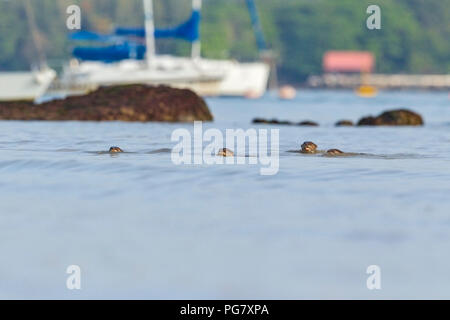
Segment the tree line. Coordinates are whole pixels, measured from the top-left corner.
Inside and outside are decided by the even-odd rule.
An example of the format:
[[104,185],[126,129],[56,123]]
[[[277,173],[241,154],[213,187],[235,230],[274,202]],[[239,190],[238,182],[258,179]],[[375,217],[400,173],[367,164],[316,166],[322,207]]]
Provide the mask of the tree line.
[[[297,83],[304,81],[308,75],[321,73],[323,54],[329,50],[368,50],[374,53],[377,60],[376,71],[381,73],[450,73],[450,6],[448,0],[304,0],[256,0],[265,36],[276,57],[280,77],[282,81]],[[67,40],[66,9],[69,5],[78,4],[82,9],[82,29],[110,32],[114,26],[139,26],[143,25],[142,0],[30,0],[34,13],[38,39],[44,51],[49,65],[58,69],[69,58],[73,44]],[[204,0],[201,31],[203,57],[246,61],[257,60],[259,56],[248,12],[244,0]],[[27,14],[24,8],[25,0],[0,0],[0,70],[26,70],[36,63],[37,52],[33,40]],[[160,27],[173,25],[189,18],[191,0],[154,0],[156,24]],[[158,52],[188,55],[190,47],[188,43],[167,39],[157,41]],[[381,7],[381,30],[368,30],[366,26],[366,7],[375,3]]]

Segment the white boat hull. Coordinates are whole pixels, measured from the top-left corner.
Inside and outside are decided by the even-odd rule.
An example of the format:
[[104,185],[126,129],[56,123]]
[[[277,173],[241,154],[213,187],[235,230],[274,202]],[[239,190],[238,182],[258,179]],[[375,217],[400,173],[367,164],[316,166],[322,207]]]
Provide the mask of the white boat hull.
[[43,71],[33,72],[4,72],[0,73],[0,101],[16,101],[20,100],[29,101],[33,101],[43,96],[56,76],[55,71],[48,69]]
[[66,68],[59,84],[59,89],[68,93],[88,91],[101,86],[136,84],[166,85],[179,88],[188,88],[203,96],[250,96],[255,97],[262,96],[266,91],[270,70],[269,66],[263,63],[241,63],[229,60],[190,59],[171,56],[155,56],[149,67],[145,61],[128,60],[117,63],[109,64],[98,62],[91,62],[73,63]]

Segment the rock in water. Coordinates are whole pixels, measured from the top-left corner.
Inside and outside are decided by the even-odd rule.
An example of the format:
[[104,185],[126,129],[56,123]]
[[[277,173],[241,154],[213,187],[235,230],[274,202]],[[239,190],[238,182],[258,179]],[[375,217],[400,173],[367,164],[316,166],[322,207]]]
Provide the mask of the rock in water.
[[275,119],[268,120],[266,119],[260,118],[256,118],[251,122],[254,124],[263,124],[280,125],[293,125],[293,123],[289,121],[282,121]]
[[360,120],[357,125],[360,126],[375,126],[376,124],[376,118],[372,116],[368,116],[361,119]]
[[358,126],[420,126],[424,124],[422,117],[418,114],[414,112],[403,109],[398,110],[387,111],[376,117],[371,117],[373,116],[363,118],[358,122]]
[[303,121],[297,124],[299,126],[319,126],[319,124],[315,122],[308,120],[304,121]]
[[344,126],[354,126],[354,123],[350,120],[341,120],[337,122],[336,122],[335,126],[339,127]]
[[298,123],[294,123],[290,121],[282,121],[275,119],[269,120],[262,118],[255,118],[252,123],[255,124],[262,124],[281,125],[287,125],[294,126],[292,125],[303,126],[318,126],[320,125],[315,122],[311,121],[305,121]]
[[165,86],[127,85],[120,86],[103,87],[86,95],[69,97],[62,100],[56,100],[37,105],[29,102],[0,102],[0,120],[36,120],[59,121],[110,121],[171,122],[213,121],[213,117],[205,101],[195,93],[189,90],[172,88]]

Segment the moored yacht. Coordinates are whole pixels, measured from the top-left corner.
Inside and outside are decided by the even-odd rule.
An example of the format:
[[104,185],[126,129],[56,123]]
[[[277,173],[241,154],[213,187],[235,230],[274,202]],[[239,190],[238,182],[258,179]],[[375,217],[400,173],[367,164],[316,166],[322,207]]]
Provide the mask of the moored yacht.
[[[202,0],[193,0],[191,17],[184,23],[174,28],[161,30],[154,27],[152,0],[144,0],[145,28],[117,28],[111,35],[103,35],[85,31],[75,33],[70,36],[72,40],[94,41],[108,44],[101,47],[78,47],[73,50],[74,59],[65,67],[62,75],[53,88],[68,93],[81,93],[89,91],[101,86],[129,84],[138,84],[167,85],[180,88],[189,88],[204,96],[248,96],[257,97],[263,95],[267,87],[270,70],[269,65],[263,62],[243,63],[232,60],[216,60],[202,58],[200,54],[201,44],[199,29],[201,17]],[[155,48],[155,39],[169,37],[182,39],[192,44],[191,57],[183,57],[168,55],[157,55]]]

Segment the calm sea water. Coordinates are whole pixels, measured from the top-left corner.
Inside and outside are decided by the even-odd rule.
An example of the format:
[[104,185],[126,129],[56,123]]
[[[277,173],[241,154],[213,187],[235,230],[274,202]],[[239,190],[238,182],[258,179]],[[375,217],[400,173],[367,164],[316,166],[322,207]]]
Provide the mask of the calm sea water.
[[[191,124],[0,122],[0,298],[288,298],[450,298],[450,102],[448,93],[428,93],[412,92],[382,93],[375,99],[361,99],[349,92],[301,91],[295,101],[280,101],[270,96],[260,100],[226,99],[209,99],[208,103],[217,120],[204,128],[250,128],[252,117],[262,117],[296,121],[308,119],[319,122],[321,127],[280,127],[280,172],[274,176],[260,176],[258,166],[174,166],[168,152],[151,152],[174,146],[170,139],[173,130],[181,127],[192,130]],[[422,114],[427,123],[423,128],[335,128],[332,123],[341,119],[356,120],[363,116],[405,106]],[[312,140],[324,149],[337,148],[347,151],[373,154],[378,157],[325,158],[284,152],[298,147],[304,140]],[[80,291],[66,290],[66,267],[78,264],[82,270]],[[366,268],[370,265],[380,265],[382,289],[371,291],[366,288]],[[117,145],[130,152],[116,156],[95,153],[113,145]]]

